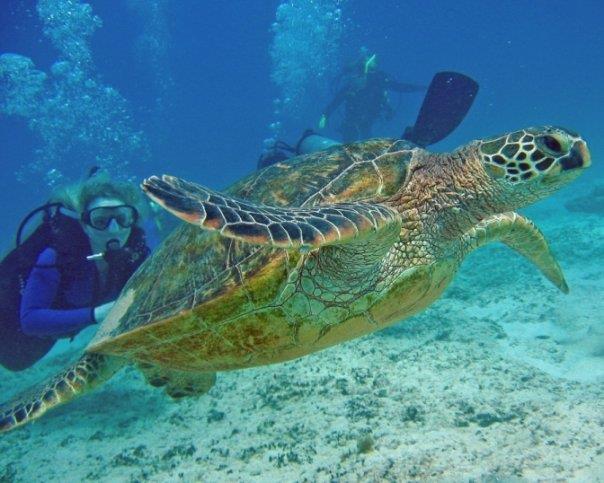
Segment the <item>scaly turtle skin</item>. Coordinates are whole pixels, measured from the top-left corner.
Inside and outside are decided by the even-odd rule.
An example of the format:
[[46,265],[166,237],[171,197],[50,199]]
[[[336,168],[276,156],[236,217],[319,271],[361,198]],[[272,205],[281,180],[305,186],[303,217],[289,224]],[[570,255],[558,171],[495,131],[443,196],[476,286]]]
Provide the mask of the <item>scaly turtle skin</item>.
[[591,162],[585,142],[575,132],[550,127],[527,129],[469,144],[449,154],[433,154],[397,140],[373,140],[337,148],[269,167],[235,184],[225,195],[173,177],[150,178],[142,185],[148,196],[188,223],[176,230],[128,282],[116,304],[78,364],[0,409],[0,430],[9,430],[98,385],[129,361],[135,362],[153,386],[163,386],[173,398],[203,393],[213,385],[215,372],[286,361],[383,328],[418,312],[437,299],[453,277],[465,256],[472,250],[491,241],[501,241],[533,262],[563,292],[569,291],[561,271],[542,235],[529,220],[513,211],[548,195],[577,177]]

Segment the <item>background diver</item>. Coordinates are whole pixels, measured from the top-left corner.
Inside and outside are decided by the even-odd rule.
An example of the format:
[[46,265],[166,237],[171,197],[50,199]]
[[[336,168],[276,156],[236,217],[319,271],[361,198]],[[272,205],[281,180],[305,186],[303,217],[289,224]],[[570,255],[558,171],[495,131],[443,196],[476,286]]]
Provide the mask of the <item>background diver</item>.
[[[400,137],[421,147],[426,147],[440,141],[446,137],[463,121],[477,94],[479,87],[476,81],[463,74],[444,70],[434,75],[421,106],[414,125],[406,128]],[[376,64],[375,54],[366,58],[363,64],[363,74],[372,86],[361,83],[361,87],[351,91],[348,82],[327,107],[319,122],[320,130],[326,126],[328,116],[342,103],[346,102],[346,110],[341,130],[344,136],[345,143],[370,137],[371,124],[381,115],[391,116],[393,112],[384,91],[389,89],[404,92],[415,92],[425,88],[415,85],[398,83],[389,79],[385,73],[375,70]],[[282,141],[278,141],[268,150],[261,155],[256,165],[259,169],[301,154],[306,154],[341,144],[341,142],[323,136],[308,128],[294,147]],[[365,69],[369,70],[365,76]]]
[[343,85],[336,93],[332,100],[325,108],[319,122],[319,129],[326,127],[327,121],[340,106],[344,105],[344,115],[339,129],[342,141],[349,142],[370,138],[373,124],[380,118],[391,120],[395,113],[388,96],[389,91],[404,93],[424,92],[428,86],[403,83],[395,80],[383,71],[377,68],[377,54],[369,54],[363,49],[360,58],[349,67],[343,71],[340,77],[340,81]]

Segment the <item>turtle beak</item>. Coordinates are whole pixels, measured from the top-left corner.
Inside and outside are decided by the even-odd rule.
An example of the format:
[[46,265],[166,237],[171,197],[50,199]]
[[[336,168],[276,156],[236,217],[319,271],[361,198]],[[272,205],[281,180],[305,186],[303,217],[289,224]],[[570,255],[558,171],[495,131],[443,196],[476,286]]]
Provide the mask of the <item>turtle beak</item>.
[[560,165],[563,171],[566,171],[578,168],[585,169],[591,165],[591,155],[584,140],[578,140],[573,146],[568,155],[560,159]]
[[574,179],[581,174],[587,168],[591,165],[591,156],[586,143],[581,139],[576,139],[568,153],[558,159],[555,165],[554,164],[543,177],[542,182],[547,185],[551,184],[556,185],[563,179],[564,184]]
[[584,160],[583,167],[583,168],[587,168],[587,167],[591,166],[591,155],[589,150],[585,141],[579,141],[574,147],[575,150],[576,148]]

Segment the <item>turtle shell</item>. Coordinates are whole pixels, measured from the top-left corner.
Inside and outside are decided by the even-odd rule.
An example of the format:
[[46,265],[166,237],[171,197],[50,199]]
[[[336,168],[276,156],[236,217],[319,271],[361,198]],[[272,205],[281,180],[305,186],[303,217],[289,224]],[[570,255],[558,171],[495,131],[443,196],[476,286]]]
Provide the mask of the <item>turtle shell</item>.
[[[186,350],[181,342],[193,334],[202,335],[225,321],[220,300],[229,295],[229,306],[236,307],[238,312],[229,316],[232,321],[246,312],[269,305],[288,271],[292,270],[300,254],[296,252],[245,243],[223,237],[216,232],[209,232],[189,224],[184,224],[175,230],[129,280],[110,315],[101,326],[90,346],[90,350],[172,365],[175,352]],[[394,194],[404,183],[408,166],[415,148],[402,140],[374,139],[368,141],[336,147],[273,165],[256,172],[237,182],[226,191],[234,197],[272,206],[309,206],[354,200],[365,200]],[[185,317],[203,303],[204,317]],[[139,348],[156,344],[152,358]],[[174,322],[181,317],[188,318],[186,323]]]

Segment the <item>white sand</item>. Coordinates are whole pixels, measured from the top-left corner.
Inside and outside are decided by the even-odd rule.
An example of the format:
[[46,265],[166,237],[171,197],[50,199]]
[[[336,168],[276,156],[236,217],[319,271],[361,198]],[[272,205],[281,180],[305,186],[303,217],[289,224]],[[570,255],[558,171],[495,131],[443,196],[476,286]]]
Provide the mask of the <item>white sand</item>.
[[[547,235],[566,273],[572,293],[566,296],[556,291],[533,267],[504,247],[492,245],[470,256],[445,296],[424,313],[393,328],[290,363],[220,375],[216,386],[203,398],[173,403],[160,391],[147,386],[134,369],[125,371],[94,393],[48,415],[34,424],[0,437],[0,481],[257,481],[604,481],[604,323],[604,217],[570,213],[561,206],[567,194],[528,212]],[[59,352],[23,376],[0,371],[0,391],[2,398],[59,369],[73,352]]]

